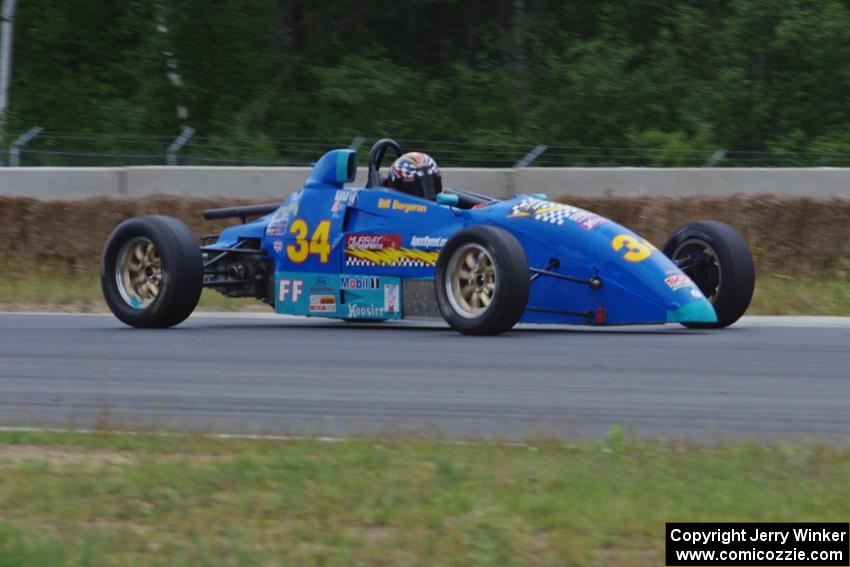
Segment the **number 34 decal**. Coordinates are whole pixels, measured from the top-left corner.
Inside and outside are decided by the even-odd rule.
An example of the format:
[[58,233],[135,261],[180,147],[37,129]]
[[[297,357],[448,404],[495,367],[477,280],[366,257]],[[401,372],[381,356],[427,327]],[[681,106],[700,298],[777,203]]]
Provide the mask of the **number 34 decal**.
[[290,225],[289,233],[295,235],[295,243],[287,245],[286,250],[288,259],[294,263],[303,263],[308,259],[309,255],[314,254],[318,255],[321,263],[327,263],[329,258],[331,248],[329,240],[330,220],[323,220],[316,227],[308,242],[307,238],[309,230],[306,222],[302,219],[297,219]]

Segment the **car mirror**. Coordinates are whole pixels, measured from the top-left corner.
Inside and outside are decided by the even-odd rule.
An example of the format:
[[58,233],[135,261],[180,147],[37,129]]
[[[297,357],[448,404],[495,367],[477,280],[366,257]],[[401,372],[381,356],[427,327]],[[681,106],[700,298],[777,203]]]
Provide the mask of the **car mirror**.
[[305,185],[308,186],[318,186],[327,185],[340,188],[346,183],[353,182],[357,172],[356,158],[356,154],[353,150],[347,149],[331,150],[320,158],[316,163]]
[[459,203],[459,197],[456,195],[443,193],[439,193],[436,197],[436,202],[438,205],[451,206],[457,206]]

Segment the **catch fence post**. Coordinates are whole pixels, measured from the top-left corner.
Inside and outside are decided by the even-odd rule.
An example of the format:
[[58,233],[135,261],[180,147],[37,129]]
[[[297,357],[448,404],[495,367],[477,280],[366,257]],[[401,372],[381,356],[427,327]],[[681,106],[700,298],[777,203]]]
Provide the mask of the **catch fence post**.
[[727,153],[727,149],[723,148],[718,148],[703,165],[702,167],[712,167],[716,165],[723,160]]
[[43,127],[34,127],[16,139],[11,146],[9,152],[9,167],[20,167],[20,158],[21,148],[43,132]]
[[527,167],[544,153],[548,149],[548,145],[539,144],[530,151],[520,160],[514,165],[514,168],[523,168]]
[[169,147],[166,153],[166,161],[167,165],[172,166],[178,165],[178,152],[186,145],[196,131],[191,127],[186,127],[176,139],[172,143]]

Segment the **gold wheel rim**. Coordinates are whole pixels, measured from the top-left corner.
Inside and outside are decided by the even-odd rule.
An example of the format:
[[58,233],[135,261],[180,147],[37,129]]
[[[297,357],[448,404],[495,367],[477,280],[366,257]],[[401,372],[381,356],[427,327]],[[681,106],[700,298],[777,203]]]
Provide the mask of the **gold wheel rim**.
[[144,309],[154,301],[158,295],[161,288],[162,278],[162,262],[157,248],[148,238],[138,237],[127,242],[122,248],[117,258],[115,274],[119,293],[127,305],[136,309]]
[[452,308],[457,314],[466,318],[477,318],[488,310],[497,292],[496,279],[496,267],[491,255],[482,245],[470,243],[460,247],[451,258],[447,272],[449,276],[446,281],[447,295]]

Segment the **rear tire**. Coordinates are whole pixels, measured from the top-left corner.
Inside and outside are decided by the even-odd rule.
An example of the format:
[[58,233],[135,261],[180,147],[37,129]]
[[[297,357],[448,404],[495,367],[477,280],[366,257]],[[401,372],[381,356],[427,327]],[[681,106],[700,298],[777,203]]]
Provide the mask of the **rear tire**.
[[435,278],[435,289],[439,309],[443,317],[452,328],[464,334],[477,335],[496,335],[511,329],[519,320],[526,308],[529,291],[529,276],[527,257],[521,245],[513,235],[497,227],[480,225],[461,230],[450,239],[441,252],[437,262]]
[[203,260],[195,236],[185,224],[175,218],[164,216],[141,216],[126,220],[113,231],[106,244],[101,267],[101,285],[106,303],[117,318],[128,325],[141,328],[163,328],[177,325],[190,315],[199,302],[203,281]]
[[[682,268],[714,306],[718,320],[716,324],[684,323],[688,328],[724,328],[736,322],[746,311],[753,295],[755,282],[755,271],[752,256],[745,240],[735,229],[724,223],[716,221],[701,221],[687,224],[675,230],[662,251],[675,263],[685,262]],[[689,268],[695,261],[699,262]]]

